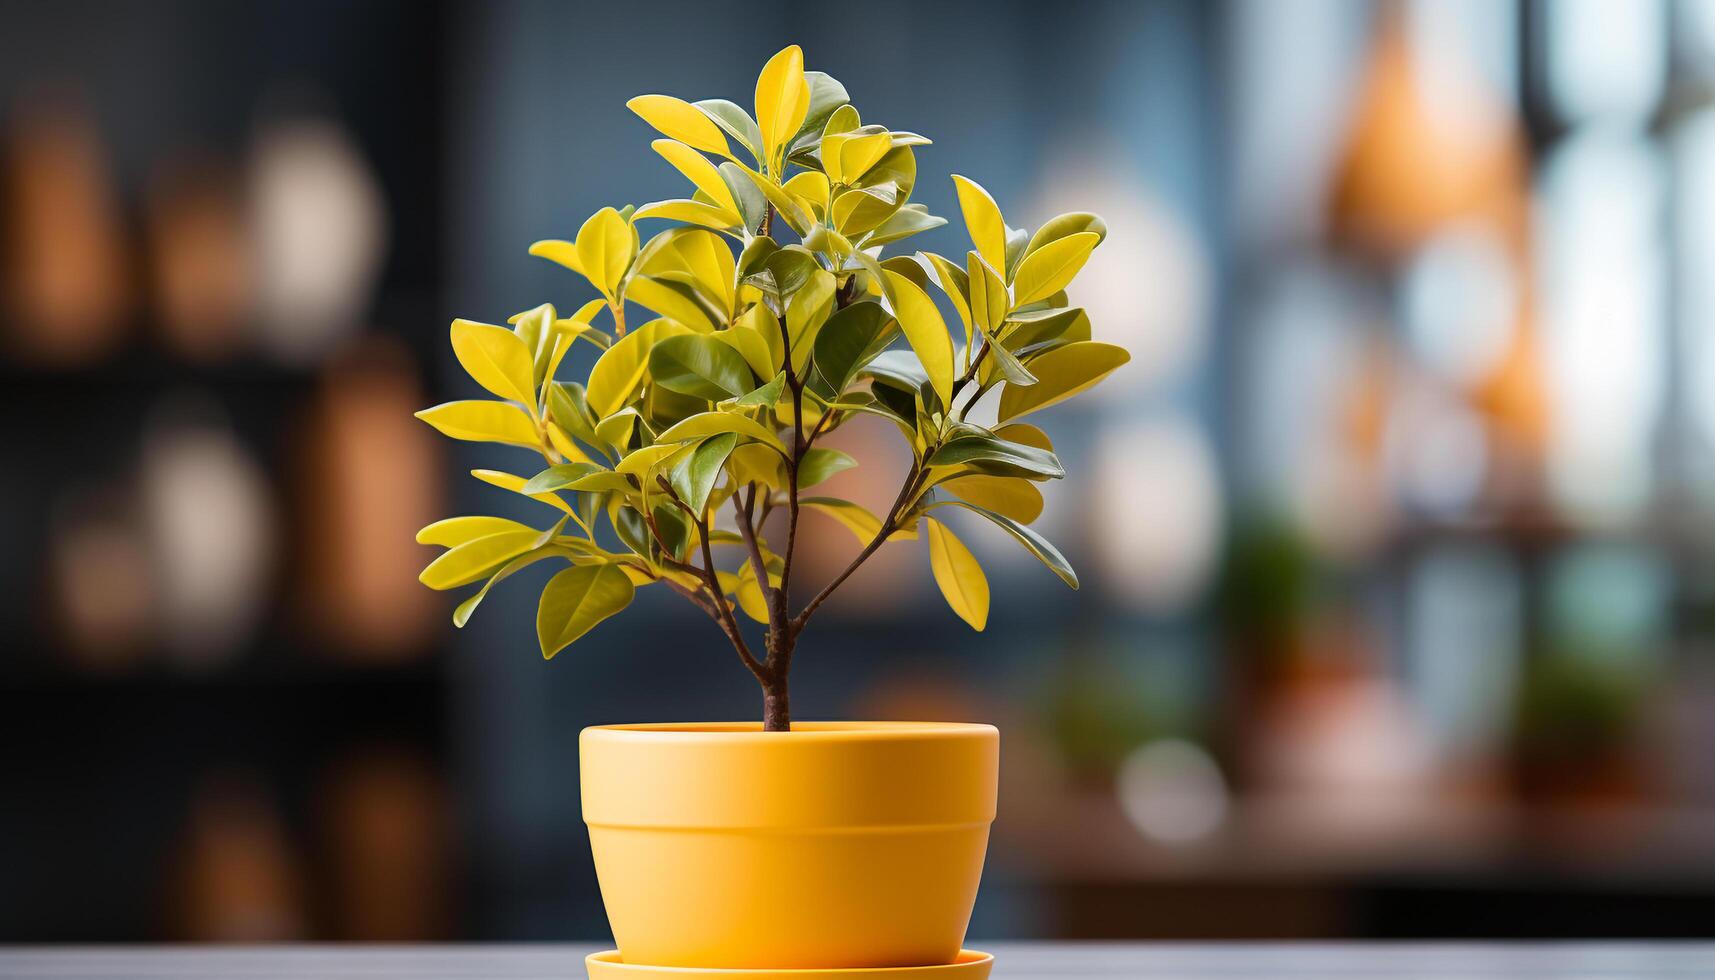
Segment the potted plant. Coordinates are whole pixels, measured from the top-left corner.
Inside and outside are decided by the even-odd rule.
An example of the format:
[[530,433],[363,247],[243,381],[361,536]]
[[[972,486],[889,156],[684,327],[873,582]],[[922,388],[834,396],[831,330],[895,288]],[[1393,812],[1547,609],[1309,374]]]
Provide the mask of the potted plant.
[[[991,521],[1074,588],[1078,580],[1064,556],[1029,526],[1043,505],[1035,483],[1064,475],[1047,435],[1019,418],[1087,390],[1129,359],[1122,349],[1092,340],[1089,320],[1064,292],[1106,232],[1095,214],[1061,214],[1032,234],[1007,226],[994,200],[974,180],[952,178],[974,248],[959,260],[922,252],[882,257],[886,248],[946,222],[910,200],[922,136],[863,121],[837,80],[805,69],[796,45],[774,55],[757,80],[754,116],[733,102],[642,95],[627,105],[664,136],[653,148],[691,183],[686,197],[595,212],[571,240],[538,241],[529,251],[577,272],[600,294],[568,317],[543,304],[498,326],[455,319],[450,338],[460,365],[495,398],[449,402],[418,414],[451,438],[512,445],[540,459],[528,470],[474,470],[477,479],[537,500],[559,516],[545,528],[490,516],[452,517],[424,528],[417,540],[447,548],[420,576],[436,590],[481,584],[453,613],[460,627],[496,583],[538,560],[565,564],[543,587],[535,627],[548,658],[630,604],[637,589],[657,585],[678,593],[714,621],[763,692],[762,722],[586,728],[580,741],[584,814],[619,953],[592,961],[592,972],[650,966],[719,970],[988,968],[984,958],[960,953],[994,812],[999,735],[988,725],[792,721],[788,680],[805,625],[856,569],[888,541],[922,540],[938,587],[955,613],[979,631],[989,615],[989,584],[970,551],[939,518],[952,507]],[[879,515],[854,502],[814,493],[818,483],[858,461],[821,443],[827,434],[862,413],[892,422],[912,451],[912,464],[890,507]],[[807,511],[830,517],[862,542],[856,558],[833,579],[806,590],[793,559]],[[562,361],[581,342],[598,355],[585,381],[561,380]],[[998,419],[989,427],[968,418],[987,397]],[[929,290],[939,290],[958,316],[951,331]],[[762,642],[753,646],[739,617],[761,623]]]

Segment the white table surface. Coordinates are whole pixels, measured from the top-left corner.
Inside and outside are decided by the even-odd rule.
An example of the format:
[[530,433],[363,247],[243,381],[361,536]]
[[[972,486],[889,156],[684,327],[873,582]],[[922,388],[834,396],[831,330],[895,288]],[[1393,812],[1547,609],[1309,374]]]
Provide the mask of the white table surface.
[[[1291,978],[1580,978],[1715,978],[1715,943],[1433,944],[978,943],[972,945],[996,954],[995,980],[1098,980],[1102,978]],[[263,947],[121,946],[51,947],[0,947],[0,979],[21,980],[28,978],[148,978],[271,980],[275,978],[349,978],[365,980],[527,978],[583,978],[583,956],[597,947],[574,945],[304,946]]]

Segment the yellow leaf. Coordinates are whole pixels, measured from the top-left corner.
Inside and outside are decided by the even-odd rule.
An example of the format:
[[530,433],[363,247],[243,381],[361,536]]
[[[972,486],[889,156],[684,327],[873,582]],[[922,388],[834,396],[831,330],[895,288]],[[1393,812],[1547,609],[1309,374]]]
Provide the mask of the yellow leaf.
[[782,459],[776,451],[759,443],[750,443],[737,446],[728,458],[727,467],[737,484],[758,483],[774,489],[784,489],[786,485],[786,475]]
[[829,200],[830,188],[829,179],[825,174],[815,171],[806,171],[793,177],[783,184],[783,189],[820,219],[826,216]]
[[661,433],[657,440],[658,443],[684,442],[722,433],[734,433],[770,446],[783,454],[787,453],[787,448],[777,435],[759,423],[743,415],[717,411],[690,416]]
[[517,522],[500,517],[484,516],[459,516],[437,521],[421,529],[416,536],[416,543],[450,548],[474,539],[505,531],[533,530]]
[[1006,283],[999,273],[985,260],[975,252],[968,252],[967,257],[967,270],[970,292],[970,309],[972,322],[986,334],[992,336],[1010,313]]
[[431,589],[446,590],[475,582],[500,565],[535,548],[542,533],[527,527],[520,530],[508,530],[473,539],[453,547],[431,562],[419,575],[419,580]]
[[839,183],[854,184],[892,149],[891,133],[884,131],[865,135],[847,137],[839,147]]
[[544,657],[550,659],[559,651],[582,636],[599,623],[623,610],[633,600],[635,588],[630,577],[616,564],[577,566],[561,571],[548,581],[540,598],[536,624],[539,641]]
[[[661,276],[634,276],[627,287],[627,299],[698,333],[707,333],[715,330],[721,325],[715,312],[700,304],[694,295],[684,288],[683,277],[688,277],[689,273],[668,273]],[[682,277],[675,281],[674,276]]]
[[606,206],[590,217],[579,230],[576,245],[579,262],[587,278],[613,303],[619,295],[621,282],[635,255],[636,237],[628,222],[613,208]]
[[633,217],[640,219],[654,218],[681,221],[697,226],[719,230],[733,229],[743,225],[743,218],[734,210],[687,199],[673,199],[646,204],[638,209]]
[[923,365],[933,388],[944,405],[950,402],[954,375],[954,358],[951,340],[939,311],[926,293],[908,278],[890,269],[884,270],[895,314],[910,345]]
[[1122,347],[1085,340],[1049,350],[1029,361],[1028,368],[1039,379],[1037,384],[1025,387],[1008,384],[1003,388],[998,414],[1000,421],[1012,419],[1070,398],[1092,387],[1129,360],[1129,355]]
[[627,107],[664,135],[697,149],[731,157],[725,135],[717,124],[694,105],[674,97],[653,94],[635,97],[626,103]]
[[1022,524],[1029,524],[1039,517],[1044,505],[1042,494],[1030,480],[1017,477],[1006,477],[983,474],[971,474],[946,481],[938,485],[962,499],[1015,520]]
[[760,377],[770,378],[784,366],[784,341],[778,320],[763,304],[757,303],[735,320],[733,329],[752,332],[766,344],[769,352],[769,370],[756,372]]
[[544,426],[551,445],[570,462],[593,462],[588,456],[559,425],[550,422]]
[[1006,228],[1000,209],[988,192],[978,184],[960,175],[953,175],[960,207],[971,239],[978,253],[996,270],[1004,270],[1006,266]]
[[810,89],[804,75],[802,51],[797,45],[790,45],[773,56],[764,67],[757,81],[755,92],[756,118],[764,140],[764,151],[777,175],[779,167],[773,163],[786,144],[798,131],[807,115],[810,99]]
[[[690,447],[683,444],[659,444],[640,448],[627,455],[615,468],[616,472],[633,475],[642,478],[650,471],[672,458],[688,451]],[[643,481],[645,489],[649,489],[647,481]]]
[[450,438],[467,441],[498,442],[533,448],[540,446],[537,431],[529,416],[518,406],[503,402],[483,400],[466,400],[445,403],[414,414]]
[[469,375],[484,388],[497,396],[525,404],[533,413],[536,400],[534,385],[532,353],[516,333],[499,326],[458,319],[451,324],[451,342],[456,358]]
[[524,494],[522,489],[527,482],[525,477],[501,471],[486,469],[476,469],[471,471],[471,475],[481,481],[493,486],[526,496],[555,508],[567,514],[574,514],[574,509],[555,493],[547,492],[536,494]]
[[619,340],[598,359],[592,368],[586,391],[586,400],[597,417],[604,419],[612,415],[633,398],[647,371],[649,353],[654,344],[667,337],[691,332],[689,328],[669,320],[655,320],[645,324]]
[[928,258],[944,293],[949,296],[965,328],[965,334],[968,346],[972,338],[973,321],[966,289],[959,282],[957,274],[960,270],[944,257],[932,252],[918,253]]
[[816,335],[832,313],[836,286],[835,276],[823,269],[817,268],[811,274],[810,278],[792,294],[787,306],[786,320],[794,371],[803,371],[811,356]]
[[[867,509],[853,502],[833,497],[805,497],[800,500],[801,506],[820,512],[835,520],[853,533],[859,544],[867,546],[881,530],[881,520]],[[888,540],[907,540],[916,538],[915,532],[909,529],[896,529]]]
[[735,213],[740,209],[731,191],[714,165],[705,157],[689,146],[674,140],[654,140],[651,147],[698,188],[706,194],[719,206]]
[[738,351],[752,370],[760,377],[771,377],[780,371],[780,365],[773,361],[770,348],[766,341],[753,329],[736,329],[717,330],[711,336]]
[[580,262],[574,243],[561,240],[543,240],[532,244],[528,251],[530,255],[547,258],[584,276],[584,269]]
[[729,320],[733,311],[734,297],[735,259],[725,239],[706,231],[687,230],[676,234],[671,249],[685,270],[690,273],[700,293],[716,301]]
[[765,598],[755,577],[754,572],[748,562],[738,571],[735,591],[741,611],[757,622],[767,624],[769,619],[769,612]]
[[997,438],[1051,452],[1055,451],[1052,442],[1043,430],[1033,424],[1016,422],[996,427],[991,430]]
[[932,571],[937,584],[949,605],[958,616],[978,631],[985,629],[989,608],[989,587],[985,576],[972,554],[946,526],[931,518],[925,518]]
[[1016,304],[1022,307],[1047,298],[1066,287],[1081,269],[1100,240],[1100,236],[1092,232],[1081,232],[1052,241],[1027,255],[1019,264],[1015,277]]

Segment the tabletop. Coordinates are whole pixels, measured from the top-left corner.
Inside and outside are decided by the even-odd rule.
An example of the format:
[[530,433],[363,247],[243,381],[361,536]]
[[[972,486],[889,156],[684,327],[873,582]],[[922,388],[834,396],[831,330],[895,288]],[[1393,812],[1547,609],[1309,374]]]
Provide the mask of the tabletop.
[[[1715,943],[1602,943],[1546,944],[1393,944],[975,943],[995,954],[994,980],[1101,980],[1105,978],[1289,978],[1437,978],[1575,978],[1579,979],[1715,977]],[[274,978],[361,978],[365,980],[519,980],[583,978],[583,957],[596,947],[570,945],[302,946],[260,947],[0,947],[0,977],[6,980],[139,978],[267,980]]]

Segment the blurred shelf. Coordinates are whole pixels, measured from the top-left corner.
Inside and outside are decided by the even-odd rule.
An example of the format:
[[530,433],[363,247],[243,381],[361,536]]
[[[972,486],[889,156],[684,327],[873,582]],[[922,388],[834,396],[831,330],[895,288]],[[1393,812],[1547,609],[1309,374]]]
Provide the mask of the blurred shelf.
[[1151,840],[1135,829],[1112,796],[1086,792],[1061,795],[1051,808],[1014,819],[1004,809],[997,833],[1015,845],[1011,857],[1043,880],[1091,882],[1184,882],[1196,880],[1267,880],[1421,878],[1475,880],[1500,874],[1551,877],[1558,880],[1682,884],[1705,889],[1715,869],[1715,809],[1637,804],[1554,807],[1377,797],[1357,806],[1335,809],[1313,798],[1237,800],[1218,830],[1197,840],[1171,844]]
[[0,396],[15,399],[63,393],[81,400],[88,399],[90,387],[130,392],[183,386],[252,391],[284,390],[293,391],[309,386],[318,375],[314,367],[282,364],[248,355],[210,362],[187,362],[152,347],[121,350],[94,363],[63,368],[34,366],[7,361],[0,364]]
[[259,688],[276,690],[309,687],[367,688],[376,686],[438,684],[444,679],[437,659],[427,655],[396,663],[353,663],[260,655],[205,669],[179,667],[153,662],[131,668],[97,671],[48,664],[46,658],[0,665],[0,696],[11,692],[41,695],[90,691],[144,694],[183,689],[213,691]]

